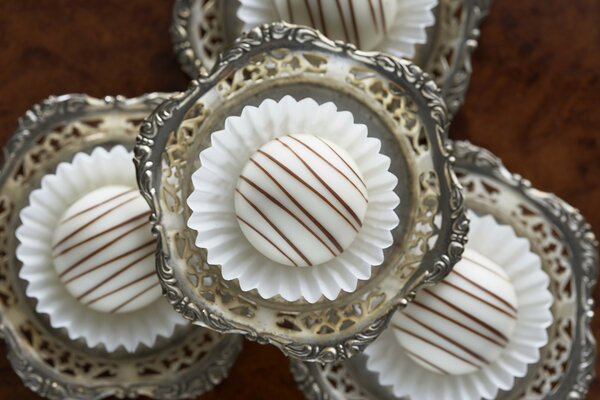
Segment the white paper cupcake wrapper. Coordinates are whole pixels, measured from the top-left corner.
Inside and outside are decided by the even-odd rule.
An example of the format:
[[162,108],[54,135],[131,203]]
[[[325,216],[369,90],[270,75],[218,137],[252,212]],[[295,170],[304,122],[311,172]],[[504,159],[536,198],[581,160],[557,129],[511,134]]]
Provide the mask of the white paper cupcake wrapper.
[[[240,116],[226,118],[224,130],[211,134],[212,145],[200,154],[202,166],[192,176],[194,190],[187,202],[193,212],[188,222],[189,227],[198,232],[196,246],[207,249],[207,262],[221,266],[222,276],[228,280],[238,279],[242,291],[256,289],[261,296],[268,299],[277,295],[291,302],[302,298],[313,304],[323,296],[333,301],[341,291],[351,292],[356,289],[358,281],[371,277],[371,267],[383,263],[383,250],[393,243],[391,231],[399,222],[394,210],[400,200],[393,190],[397,183],[396,177],[388,171],[390,159],[378,153],[381,145],[378,139],[367,137],[367,126],[355,124],[351,112],[339,112],[332,102],[321,105],[309,98],[298,101],[287,95],[281,101],[265,100],[257,107],[245,107]],[[315,134],[339,146],[351,156],[363,176],[367,189],[369,201],[362,227],[353,243],[338,256],[327,262],[310,267],[292,267],[274,262],[257,251],[242,234],[234,207],[234,191],[244,165],[260,146],[284,134]]]
[[[473,373],[461,375],[442,375],[424,368],[407,355],[398,341],[392,328],[387,329],[376,341],[365,350],[367,357],[367,368],[372,371],[378,373],[380,385],[391,387],[396,397],[409,396],[411,400],[474,400],[495,398],[499,390],[509,390],[513,385],[515,378],[526,375],[528,365],[537,362],[540,356],[540,350],[548,341],[547,328],[552,322],[551,306],[554,299],[548,289],[549,279],[542,269],[539,257],[530,251],[529,243],[526,239],[518,237],[510,226],[498,224],[492,216],[488,215],[481,217],[470,211],[469,216],[471,222],[467,247],[483,255],[503,267],[514,287],[517,297],[518,313],[516,326],[507,346],[495,361]],[[397,315],[392,318],[392,325]]]
[[[386,26],[387,32],[381,42],[374,49],[362,49],[381,51],[400,57],[412,58],[415,54],[415,45],[425,43],[428,39],[426,29],[435,24],[435,17],[432,10],[437,6],[439,0],[396,0],[396,15]],[[277,22],[281,19],[272,1],[262,0],[240,0],[240,6],[237,13],[238,18],[244,23],[244,32],[265,23]],[[316,17],[314,28],[322,29],[320,17]],[[374,11],[378,18],[380,12],[378,3],[374,2]],[[318,8],[313,7],[313,12],[318,12]],[[362,18],[372,18],[369,16],[358,16]],[[295,22],[289,20],[285,22]]]
[[132,155],[120,144],[107,151],[103,148],[95,148],[91,154],[77,153],[72,162],[59,164],[55,174],[45,176],[42,180],[41,187],[30,194],[30,205],[19,213],[22,224],[15,233],[20,242],[15,254],[23,264],[19,276],[27,282],[26,294],[37,300],[36,310],[49,316],[51,326],[55,328],[65,328],[72,340],[83,338],[89,347],[101,345],[108,351],[113,351],[121,347],[132,353],[141,344],[151,347],[159,336],[169,337],[177,325],[187,324],[185,320],[161,297],[145,307],[136,311],[119,314],[102,313],[85,306],[69,293],[59,277],[53,265],[52,248],[53,234],[63,214],[71,204],[92,190],[108,185],[122,185],[136,188],[135,171],[132,164]]

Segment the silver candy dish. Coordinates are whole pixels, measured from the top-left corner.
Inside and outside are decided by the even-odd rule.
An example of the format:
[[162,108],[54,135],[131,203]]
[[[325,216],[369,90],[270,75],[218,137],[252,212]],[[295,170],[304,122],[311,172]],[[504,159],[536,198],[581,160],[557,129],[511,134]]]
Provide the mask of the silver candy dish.
[[[497,399],[584,399],[595,374],[594,368],[596,351],[595,342],[590,325],[594,312],[593,292],[598,274],[598,261],[597,242],[589,226],[578,211],[554,195],[536,190],[531,184],[520,176],[509,172],[498,158],[488,151],[467,142],[454,142],[454,154],[456,158],[456,172],[464,187],[467,207],[479,214],[490,214],[500,222],[511,225],[518,235],[529,240],[533,251],[542,258],[543,268],[550,278],[550,290],[555,298],[552,310],[554,321],[548,329],[549,342],[541,350],[541,360],[530,366],[525,377],[516,380],[512,390],[499,393]],[[297,385],[310,400],[322,399],[395,399],[389,388],[379,385],[377,376],[366,369],[366,356],[361,355],[353,359],[329,365],[322,365],[292,361],[291,368]]]
[[[434,10],[436,24],[428,29],[426,43],[417,46],[416,53],[412,61],[432,76],[442,91],[442,95],[447,105],[450,116],[454,115],[463,103],[472,71],[471,62],[471,54],[476,47],[480,33],[479,26],[490,10],[491,0],[441,0]],[[242,24],[236,16],[236,12],[239,6],[239,0],[175,0],[171,33],[174,49],[185,72],[193,78],[206,73],[213,67],[219,54],[227,48],[242,31]]]
[[[223,54],[211,74],[192,82],[188,90],[161,104],[143,124],[135,151],[139,184],[154,213],[153,220],[161,241],[159,276],[168,298],[177,311],[193,322],[221,332],[243,333],[249,339],[276,345],[288,356],[305,360],[331,362],[357,354],[384,329],[392,312],[407,303],[420,286],[437,282],[448,273],[462,252],[468,224],[464,214],[462,193],[451,168],[451,158],[446,143],[446,109],[435,85],[417,66],[383,54],[358,52],[353,46],[329,40],[313,29],[280,23],[251,30]],[[192,190],[190,176],[199,166],[198,153],[210,144],[210,133],[222,128],[226,116],[238,115],[244,106],[257,104],[266,98],[280,99],[285,95],[314,98],[317,102],[332,101],[342,110],[352,111],[356,122],[366,124],[371,134],[383,141],[382,152],[392,158],[390,169],[401,181],[395,190],[403,205],[399,208],[400,226],[393,231],[394,244],[386,250],[384,263],[374,269],[371,279],[360,282],[356,292],[341,294],[333,301],[322,298],[312,305],[304,301],[287,301],[278,296],[265,300],[254,291],[242,291],[237,280],[225,281],[218,266],[206,263],[206,251],[195,247],[195,233],[185,225],[191,212],[185,201]]]
[[75,153],[91,151],[94,147],[121,144],[131,148],[144,117],[169,95],[155,93],[136,98],[108,97],[97,99],[80,94],[51,97],[34,106],[21,118],[17,129],[4,148],[0,174],[0,333],[7,345],[9,361],[26,386],[40,395],[52,399],[99,399],[111,396],[124,397],[147,396],[158,399],[176,399],[196,396],[209,390],[225,378],[242,347],[242,337],[235,335],[224,336],[192,325],[181,326],[170,339],[160,338],[153,347],[142,346],[133,354],[121,349],[111,352],[98,348],[90,348],[81,340],[70,340],[65,331],[50,327],[48,316],[35,313],[35,301],[25,295],[25,282],[18,278],[20,264],[15,256],[16,239],[15,230],[19,223],[19,211],[27,205],[30,192],[38,187],[43,176],[54,171],[59,162],[71,160]]

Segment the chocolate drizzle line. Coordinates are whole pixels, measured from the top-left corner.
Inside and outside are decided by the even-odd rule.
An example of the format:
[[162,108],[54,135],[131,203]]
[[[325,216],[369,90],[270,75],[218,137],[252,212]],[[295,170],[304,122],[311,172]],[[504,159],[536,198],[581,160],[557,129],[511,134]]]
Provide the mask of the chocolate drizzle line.
[[516,314],[517,313],[517,309],[507,301],[495,293],[484,287],[478,284],[469,278],[457,271],[453,271],[456,275],[473,286],[477,288],[486,293],[507,307]]
[[481,267],[491,273],[499,277],[505,281],[509,282],[509,281],[506,277],[502,275],[478,261],[475,260],[467,256],[463,253],[461,257],[462,259],[467,260]]
[[287,173],[314,193],[330,207],[347,222],[354,231],[358,232],[358,230],[346,216],[326,198],[313,187],[292,171],[286,166],[269,154],[260,149],[257,152],[263,155],[269,159],[276,164]]
[[372,0],[368,0],[369,6],[370,11],[374,28],[377,33],[379,32],[379,28],[376,15],[375,14],[374,6],[373,5]]
[[279,183],[259,162],[252,158],[249,160],[254,163],[280,190],[287,196],[289,200],[293,202],[295,206],[299,208],[311,221],[315,225],[319,228],[319,229],[333,244],[337,248],[340,253],[344,250],[341,245],[329,231],[309,212]]
[[55,249],[75,235],[88,227],[99,220],[103,217],[132,201],[136,199],[136,196],[128,199],[114,206],[103,212],[64,237],[57,243],[52,248]]
[[360,40],[359,29],[358,31],[355,13],[353,4],[353,0],[348,0],[349,7],[351,15],[351,18],[356,39],[356,44],[359,49],[361,47]]
[[411,303],[415,306],[422,308],[442,318],[447,320],[476,335],[488,341],[501,347],[505,346],[506,344],[488,336],[481,332],[476,330],[453,318],[452,318],[440,311],[432,308],[415,300]]
[[270,244],[284,256],[291,262],[292,262],[294,266],[298,266],[298,264],[291,258],[280,248],[264,234],[251,224],[238,215],[237,214],[237,219],[252,229]]
[[420,360],[426,364],[437,370],[443,374],[445,375],[449,375],[449,373],[442,368],[429,361],[423,357],[407,349],[404,349],[405,352]]
[[90,211],[98,207],[106,204],[113,200],[114,200],[124,195],[132,192],[136,190],[134,189],[129,189],[114,196],[102,201],[76,213],[60,222],[61,224],[73,219]]
[[156,287],[160,284],[158,282],[154,282],[149,286],[143,289],[139,292],[117,307],[111,310],[110,313],[114,313],[125,306],[138,298],[147,292],[155,287]]
[[475,367],[479,368],[480,366],[470,361],[450,350],[445,348],[438,344],[418,334],[408,330],[402,327],[397,325],[393,325],[394,328],[409,335],[414,337],[419,340],[439,349],[440,350],[462,361]]
[[341,198],[339,194],[332,189],[309,165],[301,156],[286,143],[279,138],[276,138],[276,140],[288,149],[308,170],[327,190],[346,210],[355,221],[360,228],[363,225],[360,219],[351,207]]
[[134,222],[142,218],[150,216],[150,211],[148,211],[137,215],[129,219],[118,224],[108,228],[94,235],[82,240],[79,242],[63,250],[54,256],[59,256],[64,254],[88,242],[120,228],[132,222]]
[[340,156],[339,153],[324,140],[316,135],[316,138],[322,142],[324,144],[342,161],[354,175],[361,183],[365,188],[366,189],[367,188],[365,183],[363,180],[354,169],[354,168],[347,163],[345,159]]
[[346,24],[345,19],[343,13],[342,6],[341,8],[340,0],[334,0],[337,2],[336,3],[342,24],[343,29],[345,38],[345,41],[348,42],[350,41],[350,38],[348,33]]
[[410,315],[405,313],[404,316],[424,328],[430,331],[439,337],[452,344],[479,361],[484,364],[490,363],[484,357],[473,351],[460,343],[449,337],[433,327],[428,325],[414,317]]
[[[293,136],[288,136],[306,148],[327,164],[346,180],[346,181],[350,183],[368,204],[368,200],[361,190],[358,187],[347,175],[319,153],[310,146],[304,142]],[[353,171],[355,175],[358,175]],[[364,187],[364,182],[363,185]]]
[[140,262],[146,258],[155,254],[154,250],[144,254],[106,278],[79,296],[78,295],[77,300],[81,300],[85,297],[94,292],[104,285],[118,276],[133,266]]
[[335,256],[338,254],[319,236],[303,221],[284,205],[275,198],[264,189],[254,182],[243,175],[239,177],[246,182],[259,192],[270,201],[276,205],[284,211],[298,222],[322,244],[330,251],[333,256]]
[[429,289],[424,289],[423,291],[449,307],[453,309],[469,319],[483,327],[494,334],[500,338],[505,342],[508,342],[508,338],[492,326],[461,309],[436,294]]
[[65,284],[67,284],[98,269],[128,256],[151,245],[157,244],[153,238],[152,240],[124,253],[118,255],[104,262],[78,274],[64,281]]
[[440,283],[449,286],[458,291],[485,304],[486,305],[510,317],[514,319],[517,317],[515,315],[510,313],[494,304],[474,294],[469,292],[462,288],[445,280]]
[[257,206],[240,191],[236,188],[236,192],[240,194],[245,201],[274,229],[280,236],[308,265],[313,265],[310,261],[297,247],[279,228],[276,224],[267,217],[261,209]]
[[97,249],[82,258],[66,269],[61,273],[59,275],[61,278],[73,270],[86,261],[102,251],[128,235],[136,230],[147,226],[147,221],[144,221],[140,224],[135,226]]
[[110,296],[137,283],[155,275],[155,271],[151,271],[151,272],[122,285],[121,286],[110,291],[91,300],[87,302],[86,301],[86,305],[90,305],[94,303]]

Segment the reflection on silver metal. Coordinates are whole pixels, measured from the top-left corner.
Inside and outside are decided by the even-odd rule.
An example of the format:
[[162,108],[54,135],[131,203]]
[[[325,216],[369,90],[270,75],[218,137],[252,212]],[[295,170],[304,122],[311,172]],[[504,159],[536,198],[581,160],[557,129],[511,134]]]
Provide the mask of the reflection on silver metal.
[[90,152],[94,147],[121,144],[131,148],[139,129],[139,125],[148,112],[167,98],[169,94],[149,94],[138,98],[108,97],[97,99],[78,94],[52,97],[32,107],[19,121],[18,128],[3,149],[3,162],[0,169],[0,334],[7,342],[8,356],[13,368],[27,387],[44,397],[52,399],[99,399],[111,396],[124,397],[147,396],[158,399],[174,399],[194,397],[211,389],[226,377],[242,346],[242,337],[235,335],[223,336],[205,329],[192,326],[181,327],[170,339],[160,338],[152,348],[140,348],[133,354],[120,350],[110,353],[98,348],[88,348],[83,341],[71,341],[65,331],[50,328],[47,316],[36,313],[34,301],[25,295],[25,283],[18,278],[19,264],[14,255],[17,242],[14,233],[19,223],[19,211],[27,205],[29,193],[39,187],[42,176],[54,171],[59,162],[71,160],[76,152]]
[[[480,33],[479,26],[490,10],[491,0],[441,0],[435,10],[436,24],[427,30],[427,43],[418,46],[413,61],[433,78],[442,91],[442,96],[447,104],[449,115],[453,117],[463,103],[472,71],[471,62],[471,54],[477,46]],[[219,54],[227,48],[242,31],[242,24],[236,16],[239,0],[175,0],[171,33],[174,49],[185,72],[193,78],[197,78],[201,74],[206,74],[214,65]]]
[[[143,124],[135,151],[139,185],[154,213],[153,219],[161,244],[159,277],[172,305],[187,318],[221,332],[239,332],[256,341],[274,344],[290,356],[306,360],[330,362],[357,354],[384,329],[391,314],[397,307],[405,305],[419,285],[436,283],[447,274],[462,254],[468,226],[464,213],[462,193],[451,167],[451,158],[446,143],[446,110],[437,88],[417,66],[382,54],[358,52],[350,45],[331,41],[312,29],[279,23],[251,30],[223,54],[211,75],[192,82],[187,91],[160,105]],[[401,225],[393,231],[395,242],[385,253],[385,263],[375,269],[371,279],[360,282],[356,292],[342,294],[333,301],[322,298],[312,305],[302,301],[288,302],[278,297],[265,301],[254,291],[242,292],[237,281],[224,281],[218,267],[205,262],[206,252],[194,246],[195,234],[185,226],[190,212],[185,202],[191,190],[190,176],[199,166],[198,153],[210,143],[210,133],[222,128],[224,119],[230,115],[238,115],[244,106],[257,104],[266,98],[278,99],[285,95],[301,98],[310,96],[318,102],[333,101],[339,109],[352,112],[356,122],[366,124],[371,134],[383,141],[382,152],[392,159],[390,170],[403,183],[395,189],[403,205],[398,209]]]
[[[545,271],[551,279],[550,287],[554,297],[553,312],[554,320],[549,329],[549,343],[542,349],[540,362],[530,366],[525,377],[517,380],[511,392],[500,392],[497,398],[503,400],[535,398],[554,399],[584,399],[595,374],[594,368],[596,351],[595,342],[590,325],[594,312],[593,292],[598,276],[598,243],[588,224],[578,211],[554,195],[536,190],[523,178],[508,171],[497,157],[488,151],[466,142],[455,142],[456,171],[464,187],[467,207],[481,214],[490,214],[503,223],[510,224],[518,234],[530,241],[532,250],[541,257]],[[378,399],[395,399],[390,390],[378,384],[377,376],[365,369],[366,357],[362,355],[353,359],[326,366],[292,361],[291,367],[296,383],[308,399],[342,400],[350,397],[357,400]]]

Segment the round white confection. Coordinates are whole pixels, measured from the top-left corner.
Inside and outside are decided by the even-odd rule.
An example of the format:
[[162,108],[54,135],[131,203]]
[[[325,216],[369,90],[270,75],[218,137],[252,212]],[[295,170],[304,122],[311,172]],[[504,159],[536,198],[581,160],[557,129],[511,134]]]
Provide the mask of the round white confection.
[[342,1],[324,0],[304,1],[274,0],[275,7],[279,19],[293,23],[317,28],[327,36],[333,39],[354,43],[359,48],[365,50],[373,50],[385,37],[389,28],[394,22],[397,10],[397,0],[365,1]]
[[477,252],[467,249],[462,259],[444,281],[432,288],[423,290],[412,303],[401,313],[397,323],[393,327],[398,340],[409,356],[416,362],[426,368],[435,372],[454,375],[471,373],[496,360],[508,343],[514,330],[518,311],[516,293],[503,268]]
[[156,244],[151,234],[148,220],[150,212],[149,207],[136,189],[124,186],[107,186],[93,191],[82,197],[69,207],[62,217],[54,235],[53,246],[53,256],[55,269],[71,295],[90,307],[98,311],[112,313],[124,313],[139,309],[155,301],[162,294],[155,273],[154,253]]
[[264,255],[277,263],[293,266],[313,266],[329,261],[344,251],[355,239],[361,227],[367,209],[368,199],[367,190],[359,170],[349,155],[338,146],[317,136],[309,135],[287,135],[268,142],[253,154],[243,169],[238,181],[235,196],[235,210],[241,230],[249,242]]

